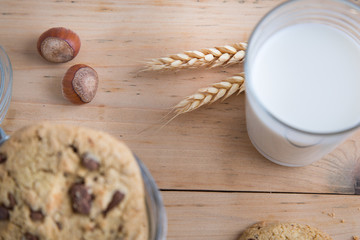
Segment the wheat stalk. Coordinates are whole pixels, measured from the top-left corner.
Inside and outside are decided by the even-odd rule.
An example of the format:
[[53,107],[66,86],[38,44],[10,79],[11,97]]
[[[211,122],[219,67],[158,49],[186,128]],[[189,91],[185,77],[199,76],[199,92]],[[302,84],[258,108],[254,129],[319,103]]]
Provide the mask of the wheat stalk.
[[245,51],[247,47],[247,43],[241,42],[235,44],[212,48],[208,48],[197,51],[186,51],[183,53],[172,55],[168,57],[153,59],[146,63],[145,71],[177,70],[187,68],[209,67],[211,68],[221,66],[226,66],[243,62],[245,55]]
[[208,87],[200,89],[194,94],[189,96],[185,98],[175,106],[173,108],[172,112],[176,113],[175,114],[174,118],[179,115],[185,113],[190,112],[201,107],[201,106],[212,103],[220,99],[224,100],[235,93],[239,94],[245,90],[245,86],[244,81],[245,83],[244,73],[239,73],[229,78],[217,83],[215,83]]
[[[166,114],[159,122],[164,122],[158,130],[160,130],[168,124],[179,115],[196,110],[197,109],[204,105],[212,103],[220,99],[224,100],[229,97],[235,93],[239,94],[245,90],[245,82],[244,73],[238,73],[233,76],[222,81],[217,83],[215,83],[208,87],[200,89],[194,94],[187,97],[173,107],[171,111]],[[154,125],[141,131],[140,133],[144,132],[154,127]]]

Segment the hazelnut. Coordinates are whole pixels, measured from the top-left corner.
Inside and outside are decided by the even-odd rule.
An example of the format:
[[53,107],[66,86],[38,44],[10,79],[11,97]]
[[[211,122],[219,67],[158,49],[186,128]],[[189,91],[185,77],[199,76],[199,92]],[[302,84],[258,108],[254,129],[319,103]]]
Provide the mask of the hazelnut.
[[98,76],[95,70],[89,66],[82,64],[76,64],[68,69],[62,81],[62,90],[63,96],[71,102],[76,104],[89,103],[94,97],[96,93],[98,85]]
[[44,32],[39,38],[37,44],[37,48],[40,55],[47,60],[51,62],[58,63],[62,63],[67,62],[73,59],[78,53],[80,49],[81,44],[79,36],[74,32],[72,30],[61,27],[52,28]]

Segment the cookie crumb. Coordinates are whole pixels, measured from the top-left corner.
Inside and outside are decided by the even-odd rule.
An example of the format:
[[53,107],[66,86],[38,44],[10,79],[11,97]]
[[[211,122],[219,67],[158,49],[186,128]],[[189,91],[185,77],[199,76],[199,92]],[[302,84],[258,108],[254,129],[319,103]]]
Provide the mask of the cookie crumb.
[[328,217],[329,216],[333,218],[335,217],[335,213],[328,213]]
[[345,220],[343,219],[340,220],[341,223],[345,223]]
[[357,236],[353,236],[353,240],[360,240],[360,238]]

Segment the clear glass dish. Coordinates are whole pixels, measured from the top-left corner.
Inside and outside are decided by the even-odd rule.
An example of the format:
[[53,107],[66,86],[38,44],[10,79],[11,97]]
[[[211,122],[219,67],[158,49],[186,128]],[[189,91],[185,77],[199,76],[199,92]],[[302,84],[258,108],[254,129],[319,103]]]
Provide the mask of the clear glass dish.
[[165,240],[167,232],[167,221],[166,212],[163,203],[161,195],[159,191],[155,182],[150,173],[142,162],[135,156],[136,159],[140,168],[144,183],[145,189],[145,198],[147,207],[149,224],[149,240]]
[[[161,195],[155,182],[150,173],[142,162],[135,156],[137,162],[140,168],[142,176],[144,182],[145,194],[145,199],[147,210],[148,221],[149,227],[149,236],[148,240],[166,240],[167,228],[167,221],[166,212],[163,203]],[[9,139],[9,137],[0,126],[0,145],[4,143],[5,141]]]
[[11,97],[12,93],[12,77],[13,75],[11,63],[9,58],[2,46],[0,46],[0,99],[0,125],[4,119],[10,104]]

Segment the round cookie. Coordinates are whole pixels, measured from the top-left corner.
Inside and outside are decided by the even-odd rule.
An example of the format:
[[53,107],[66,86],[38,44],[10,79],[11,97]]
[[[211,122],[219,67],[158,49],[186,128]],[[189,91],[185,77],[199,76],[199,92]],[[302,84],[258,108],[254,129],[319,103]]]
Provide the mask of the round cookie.
[[313,228],[307,225],[303,225],[295,223],[270,223],[260,222],[262,223],[257,223],[251,226],[242,233],[239,240],[333,240],[330,236],[322,232],[315,228]]
[[44,123],[27,127],[13,134],[0,148],[0,240],[100,240],[143,240],[148,239],[148,226],[143,183],[138,165],[131,152],[125,145],[106,133],[86,128],[71,126]]

